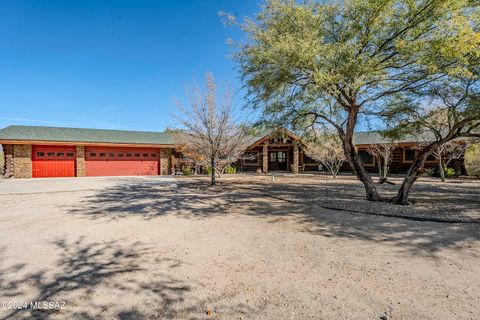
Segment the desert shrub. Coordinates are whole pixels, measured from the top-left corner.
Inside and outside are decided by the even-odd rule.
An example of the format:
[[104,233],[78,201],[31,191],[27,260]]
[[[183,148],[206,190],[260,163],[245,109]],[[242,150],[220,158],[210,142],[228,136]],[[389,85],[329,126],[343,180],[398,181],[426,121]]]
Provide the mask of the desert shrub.
[[476,176],[480,178],[480,143],[476,143],[478,144],[473,144],[471,145],[466,149],[464,158],[465,166],[468,175],[472,176]]
[[425,170],[425,174],[431,177],[438,177],[440,176],[438,170],[438,168],[430,168]]
[[228,166],[224,169],[225,174],[236,174],[236,167]]
[[186,167],[182,168],[182,171],[183,175],[187,176],[192,175],[193,171],[191,167]]
[[4,174],[4,164],[5,166],[4,159],[5,161],[4,157],[4,154],[0,146],[0,175]]
[[[453,168],[448,168],[444,169],[444,174],[445,178],[450,178],[458,176],[460,174]],[[435,167],[436,168],[430,168],[426,170],[425,171],[426,174],[431,177],[440,177],[440,175],[439,168]]]
[[205,167],[202,167],[202,173],[207,175],[211,175],[212,171],[212,167],[207,166],[203,166]]
[[447,168],[443,170],[445,171],[444,172],[445,178],[451,178],[457,176],[457,173],[455,169],[451,168]]

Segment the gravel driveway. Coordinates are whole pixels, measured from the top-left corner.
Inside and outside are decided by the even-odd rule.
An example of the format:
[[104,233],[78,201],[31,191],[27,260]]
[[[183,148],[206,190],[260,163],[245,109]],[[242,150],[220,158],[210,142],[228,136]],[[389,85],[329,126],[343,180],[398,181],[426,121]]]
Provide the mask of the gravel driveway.
[[[413,319],[477,319],[480,312],[480,230],[478,224],[446,224],[358,214],[288,202],[266,196],[256,189],[238,189],[230,183],[216,188],[206,188],[206,179],[187,179],[126,177],[120,178],[42,179],[34,180],[0,180],[0,319],[276,319]],[[14,307],[31,301],[46,301],[65,304],[53,308],[19,309]]]

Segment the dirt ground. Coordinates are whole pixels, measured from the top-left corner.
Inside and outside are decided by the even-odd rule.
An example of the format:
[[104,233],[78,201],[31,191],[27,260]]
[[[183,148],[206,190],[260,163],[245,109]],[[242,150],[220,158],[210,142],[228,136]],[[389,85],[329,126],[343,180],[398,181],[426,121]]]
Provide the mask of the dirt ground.
[[[350,174],[339,175],[335,180],[328,175],[318,174],[304,174],[295,176],[290,174],[276,174],[274,182],[271,176],[245,176],[241,178],[227,175],[225,183],[231,183],[241,188],[245,188],[265,193],[276,198],[312,206],[319,205],[325,208],[338,209],[360,213],[366,213],[393,216],[409,217],[421,220],[456,222],[475,222],[480,223],[480,180],[467,177],[452,179],[442,183],[438,178],[422,177],[414,184],[410,196],[411,205],[405,206],[394,205],[389,200],[396,195],[403,179],[401,176],[393,176],[388,179],[389,183],[383,184],[377,184],[377,188],[385,201],[380,203],[365,200],[365,192],[362,184]],[[374,182],[379,179],[374,177]]]
[[[319,177],[302,177],[306,190],[294,192],[288,185],[301,183],[300,178],[278,177],[274,183],[267,177],[238,176],[223,179],[219,188],[205,188],[206,178],[101,178],[17,180],[0,180],[0,319],[329,319],[477,319],[480,312],[480,227],[477,223],[445,223],[418,221],[337,210],[329,210],[315,204]],[[62,309],[15,309],[15,304],[32,301],[66,302]],[[474,213],[470,190],[462,195],[469,215]],[[309,201],[285,201],[279,194]]]

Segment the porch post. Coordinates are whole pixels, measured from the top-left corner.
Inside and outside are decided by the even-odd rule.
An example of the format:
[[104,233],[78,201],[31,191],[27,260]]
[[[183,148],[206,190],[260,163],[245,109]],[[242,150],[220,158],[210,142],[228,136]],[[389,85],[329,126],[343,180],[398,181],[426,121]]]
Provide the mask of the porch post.
[[265,142],[263,145],[263,173],[268,173],[268,142]]
[[293,171],[292,169],[293,174],[298,174],[299,158],[299,152],[298,143],[295,141],[293,144]]

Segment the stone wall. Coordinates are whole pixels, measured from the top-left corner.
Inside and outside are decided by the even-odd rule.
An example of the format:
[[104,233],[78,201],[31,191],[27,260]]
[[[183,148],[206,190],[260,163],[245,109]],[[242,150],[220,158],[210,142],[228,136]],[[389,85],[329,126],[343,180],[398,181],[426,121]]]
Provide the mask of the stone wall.
[[8,178],[12,177],[14,173],[14,168],[13,170],[14,165],[13,154],[13,145],[3,145],[4,159],[4,165],[1,172],[3,176]]
[[14,165],[13,168],[15,178],[32,178],[32,145],[14,145],[13,150]]
[[160,175],[167,175],[172,173],[172,167],[173,165],[171,159],[172,149],[161,149],[160,152]]
[[298,172],[298,164],[299,166],[298,159],[299,158],[298,151],[298,144],[295,140],[295,142],[293,142],[293,166],[292,170],[293,174],[297,174]]
[[263,173],[268,173],[268,142],[265,142],[264,146],[263,144],[263,155],[262,153],[263,159]]
[[83,146],[76,146],[76,176],[79,177],[84,177],[85,175],[85,147]]

